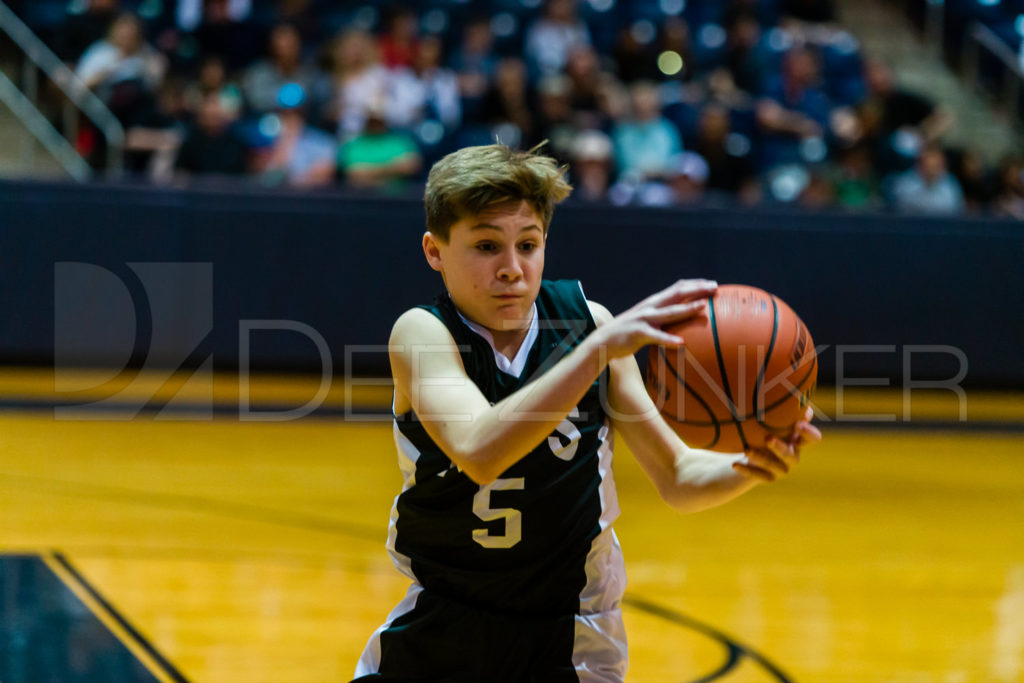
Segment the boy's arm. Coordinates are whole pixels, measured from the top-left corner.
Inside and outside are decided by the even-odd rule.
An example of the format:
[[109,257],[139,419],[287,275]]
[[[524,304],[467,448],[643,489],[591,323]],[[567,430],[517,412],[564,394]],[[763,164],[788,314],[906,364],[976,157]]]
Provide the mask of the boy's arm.
[[[791,441],[774,440],[764,447],[733,455],[707,451],[688,447],[665,422],[648,394],[635,358],[631,355],[614,359],[609,363],[611,376],[608,397],[608,407],[613,423],[665,501],[680,512],[694,512],[722,504],[749,490],[762,481],[772,481],[784,475],[799,462],[800,446],[821,440],[820,432],[806,422],[798,423]],[[602,305],[588,302],[599,327],[613,318]]]
[[398,404],[411,406],[430,437],[466,475],[481,485],[491,482],[546,439],[584,395],[611,358],[630,355],[647,343],[678,345],[682,340],[659,329],[662,325],[692,317],[704,309],[704,299],[714,286],[706,281],[682,281],[650,297],[593,333],[541,376],[492,407],[466,373],[457,346],[444,324],[425,310],[413,309],[400,316],[393,329],[389,348]]

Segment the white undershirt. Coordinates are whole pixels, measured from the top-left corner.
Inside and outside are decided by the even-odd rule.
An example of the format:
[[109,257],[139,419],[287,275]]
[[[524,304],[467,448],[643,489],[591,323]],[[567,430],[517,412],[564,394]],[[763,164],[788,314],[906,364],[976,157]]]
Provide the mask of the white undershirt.
[[534,303],[531,309],[531,320],[528,331],[514,358],[510,359],[496,349],[492,333],[486,328],[466,318],[456,309],[461,320],[472,330],[486,340],[492,349],[498,369],[512,376],[519,377],[524,369],[529,352],[537,338],[539,328],[536,304]]

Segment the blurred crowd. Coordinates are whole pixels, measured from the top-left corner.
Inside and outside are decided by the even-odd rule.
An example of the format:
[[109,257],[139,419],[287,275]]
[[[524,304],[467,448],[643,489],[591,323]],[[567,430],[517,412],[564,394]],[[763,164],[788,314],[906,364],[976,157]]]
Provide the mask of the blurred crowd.
[[[975,151],[942,145],[953,118],[947,108],[900,87],[887,65],[861,53],[859,42],[838,23],[832,0],[430,0],[409,5],[312,0],[70,0],[60,0],[61,17],[34,17],[48,0],[26,0],[19,4],[28,21],[109,107],[128,130],[128,169],[160,182],[193,176],[247,176],[262,184],[312,187],[339,184],[401,192],[422,182],[433,161],[461,146],[499,141],[525,149],[546,141],[548,153],[569,165],[575,200],[637,205],[772,203],[949,214],[972,213],[1024,217],[1024,162],[1014,154],[990,166]],[[106,143],[95,130],[83,125],[75,143],[84,156],[100,163]]]

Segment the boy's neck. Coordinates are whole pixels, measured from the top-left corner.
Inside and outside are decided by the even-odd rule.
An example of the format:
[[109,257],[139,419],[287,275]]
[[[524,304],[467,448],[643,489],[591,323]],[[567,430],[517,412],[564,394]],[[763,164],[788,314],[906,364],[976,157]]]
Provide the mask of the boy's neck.
[[[537,328],[537,314],[536,303],[531,309],[529,322],[523,327],[505,330],[495,330],[473,321],[464,316],[456,306],[456,311],[462,320],[475,332],[487,340],[496,354],[496,361],[501,369],[507,371],[512,370],[511,374],[519,376],[515,369],[517,357],[527,339],[535,339]],[[504,357],[505,363],[497,359],[498,354]],[[521,361],[518,365],[522,365]]]
[[492,337],[492,343],[495,350],[503,355],[510,360],[514,359],[526,338],[529,328],[524,329],[517,329],[502,331],[489,330]]

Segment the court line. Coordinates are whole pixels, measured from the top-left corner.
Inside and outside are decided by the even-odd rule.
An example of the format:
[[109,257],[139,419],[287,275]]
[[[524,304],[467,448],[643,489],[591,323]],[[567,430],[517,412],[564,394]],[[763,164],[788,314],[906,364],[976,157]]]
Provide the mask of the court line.
[[190,683],[187,679],[121,614],[75,568],[63,554],[57,551],[40,552],[40,557],[49,568],[108,629],[161,683]]
[[[201,417],[238,417],[240,407],[236,404],[214,403],[176,403],[170,406],[160,402],[104,402],[95,404],[30,398],[0,398],[0,411],[50,411],[60,408],[64,410],[60,419],[71,421],[75,420],[70,411],[77,409],[84,415],[111,414],[128,417],[162,415],[186,417],[191,414]],[[1024,433],[1024,420],[968,420],[915,419],[911,420],[867,420],[821,421],[817,423],[827,429],[904,431],[941,431]],[[385,422],[394,419],[390,411],[378,405],[328,406],[319,406],[309,413],[309,417],[358,422]],[[294,406],[268,404],[250,407],[249,414],[257,417],[250,421],[259,422],[259,413],[281,413],[294,409]]]
[[768,673],[774,676],[779,683],[794,683],[793,679],[783,672],[780,667],[752,648],[741,643],[722,631],[680,612],[641,598],[634,597],[627,593],[622,600],[622,604],[639,610],[667,621],[701,633],[723,644],[729,650],[726,662],[715,671],[686,683],[708,683],[722,677],[738,665],[745,656],[752,659]]
[[[113,544],[89,543],[62,543],[64,555],[74,555],[81,564],[98,559],[113,559],[131,561],[191,561],[207,563],[253,563],[282,565],[299,568],[307,568],[311,565],[321,565],[325,562],[331,563],[332,568],[340,568],[350,573],[368,574],[377,572],[379,568],[367,564],[365,552],[360,555],[347,555],[333,552],[328,549],[320,549],[303,552],[287,549],[264,550],[245,548],[215,548],[177,544],[170,544],[159,546],[130,547]],[[38,555],[41,551],[37,546],[5,546],[0,549],[0,557],[24,554]],[[380,565],[389,569],[393,566],[382,552]]]
[[[147,415],[163,414],[172,415],[216,415],[239,416],[240,408],[237,403],[196,403],[178,402],[168,405],[163,401],[115,401],[89,402],[24,397],[0,399],[0,410],[45,411],[60,409],[67,411],[77,410],[85,414],[107,413],[112,414]],[[394,417],[387,408],[379,405],[327,406],[323,405],[311,410],[310,416],[338,417],[343,418],[351,416],[378,421],[390,420]],[[250,404],[248,414],[256,417],[250,421],[258,422],[260,413],[283,413],[295,409],[295,405],[263,404]],[[61,418],[71,420],[68,412],[64,412]]]
[[170,509],[240,519],[346,536],[381,543],[386,542],[386,533],[382,532],[379,526],[338,520],[285,510],[188,495],[150,491],[84,482],[78,482],[37,476],[7,473],[0,473],[0,480],[31,482],[32,486],[26,490],[39,491],[40,484],[50,492],[74,497],[95,499],[124,504],[133,504],[151,508]]

